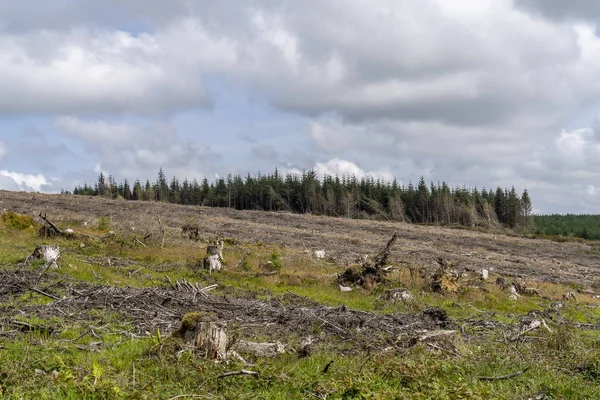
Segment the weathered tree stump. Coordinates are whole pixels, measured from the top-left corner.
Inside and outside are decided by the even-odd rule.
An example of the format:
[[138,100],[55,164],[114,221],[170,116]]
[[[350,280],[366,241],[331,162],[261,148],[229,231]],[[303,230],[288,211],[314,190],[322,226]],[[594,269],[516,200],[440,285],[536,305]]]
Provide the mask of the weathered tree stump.
[[203,312],[193,312],[185,315],[182,320],[180,328],[173,333],[173,337],[182,339],[184,343],[192,345],[194,349],[198,350],[202,356],[208,359],[216,359],[218,360],[227,358],[228,342],[227,325],[216,320],[214,314]]
[[221,262],[223,259],[222,251],[223,247],[223,240],[214,240],[209,243],[206,250],[206,256],[203,261],[205,269],[208,269],[210,274],[211,274],[213,270],[220,271],[223,267]]
[[58,268],[58,265],[56,261],[60,258],[60,247],[53,245],[40,245],[35,248],[32,254],[28,257],[26,261],[28,261],[31,259],[41,259],[45,261],[50,267],[54,268]]
[[440,258],[438,261],[439,267],[433,275],[432,277],[431,288],[433,291],[438,292],[443,294],[454,293],[458,291],[459,287],[458,281],[459,279],[458,273],[453,269],[453,265],[451,262],[447,262]]
[[204,358],[218,360],[222,360],[232,355],[239,357],[236,351],[253,355],[257,357],[274,357],[285,352],[285,346],[279,342],[258,343],[231,339],[228,332],[226,323],[217,320],[214,314],[205,312],[194,312],[185,315],[182,320],[180,328],[172,333],[171,337],[178,344],[177,348],[192,348]]
[[182,226],[182,235],[187,237],[192,240],[199,240],[200,236],[200,229],[198,225],[196,224],[186,224]]

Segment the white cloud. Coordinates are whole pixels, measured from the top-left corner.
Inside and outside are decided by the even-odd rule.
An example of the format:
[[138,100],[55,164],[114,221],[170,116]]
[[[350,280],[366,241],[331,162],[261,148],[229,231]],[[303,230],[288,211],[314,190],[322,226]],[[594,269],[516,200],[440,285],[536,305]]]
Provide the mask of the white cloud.
[[101,171],[113,175],[119,179],[129,178],[130,179],[154,176],[161,166],[169,175],[177,175],[181,180],[185,177],[192,178],[199,177],[214,172],[212,164],[221,157],[211,151],[209,147],[199,142],[182,140],[171,124],[166,122],[160,123],[137,124],[126,122],[113,122],[109,123],[101,120],[85,120],[73,117],[60,117],[55,120],[55,126],[59,131],[83,144],[93,158],[89,169],[97,173]]
[[[304,147],[286,151],[283,140],[267,142],[258,137],[250,152],[249,162],[271,160],[306,166],[330,173],[348,171],[365,176],[387,176],[392,172],[400,178],[445,180],[457,184],[527,186],[549,208],[574,203],[573,194],[589,199],[599,177],[600,152],[594,128],[560,130],[597,106],[600,95],[600,39],[597,34],[599,6],[582,0],[571,2],[524,0],[451,1],[441,0],[306,0],[298,3],[266,0],[224,0],[217,2],[191,2],[187,0],[92,0],[82,3],[21,1],[18,6],[7,5],[0,19],[0,114],[27,114],[46,113],[55,117],[55,129],[81,144],[90,156],[89,172],[96,166],[117,176],[152,176],[160,166],[181,177],[193,173],[213,175],[216,156],[205,143],[181,139],[169,121],[180,111],[211,106],[207,81],[216,82],[214,92],[232,90],[268,103],[273,112],[287,111],[309,124],[307,138],[297,139]],[[0,146],[0,159],[13,158]]]
[[205,107],[209,102],[204,86],[204,72],[219,70],[235,61],[235,53],[228,39],[211,37],[195,19],[182,19],[176,24],[164,27],[154,34],[142,33],[138,35],[109,28],[92,29],[74,28],[68,31],[35,31],[15,34],[0,31],[0,85],[3,89],[3,95],[0,99],[0,113],[131,113],[145,115],[166,113],[178,109]]
[[593,185],[587,185],[586,188],[586,194],[588,194],[590,196],[595,196],[600,192],[598,188]]
[[394,179],[394,176],[388,167],[373,171],[365,171],[354,163],[353,162],[337,158],[335,158],[325,162],[317,162],[313,168],[321,178],[325,175],[336,176],[356,176],[358,179],[367,178],[379,179],[390,182]]
[[108,25],[84,29],[91,23],[81,20],[81,12],[66,13],[68,29],[47,28],[43,21],[36,22],[45,28],[0,33],[0,85],[6,95],[0,99],[0,112],[120,113],[153,114],[207,106],[210,101],[204,85],[207,77],[216,74],[267,96],[276,106],[311,115],[334,112],[353,120],[385,118],[408,121],[436,121],[452,125],[514,125],[526,121],[540,126],[559,121],[570,111],[594,101],[600,93],[600,57],[594,24],[558,24],[534,18],[514,7],[511,0],[486,1],[466,7],[440,0],[407,1],[317,0],[282,4],[264,0],[211,4],[158,0],[141,3],[132,0],[111,4],[114,23],[125,16],[150,22],[148,33],[132,34]]
[[0,177],[7,179],[0,179],[0,186],[2,189],[23,191],[42,191],[43,186],[49,185],[50,183],[42,174],[34,175],[26,174],[15,172],[11,172],[4,170],[0,170]]
[[1,142],[0,143],[0,160],[2,160],[2,159],[6,153],[7,152],[6,145]]

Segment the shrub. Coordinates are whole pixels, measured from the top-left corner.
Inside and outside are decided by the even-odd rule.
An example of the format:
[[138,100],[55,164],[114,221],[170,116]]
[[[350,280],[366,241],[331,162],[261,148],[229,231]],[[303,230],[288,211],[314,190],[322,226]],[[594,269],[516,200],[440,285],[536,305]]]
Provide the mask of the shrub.
[[283,261],[281,260],[281,256],[279,252],[275,251],[274,251],[270,253],[268,263],[269,267],[273,270],[280,271],[283,267]]
[[28,228],[36,225],[36,224],[32,217],[28,215],[13,213],[15,212],[6,212],[2,214],[2,220],[4,225],[7,229],[20,230],[24,230]]
[[240,267],[243,271],[249,271],[251,268],[251,266],[247,259],[244,259],[241,264]]
[[109,217],[103,216],[105,217],[100,217],[98,223],[98,230],[110,230],[111,224],[111,220]]

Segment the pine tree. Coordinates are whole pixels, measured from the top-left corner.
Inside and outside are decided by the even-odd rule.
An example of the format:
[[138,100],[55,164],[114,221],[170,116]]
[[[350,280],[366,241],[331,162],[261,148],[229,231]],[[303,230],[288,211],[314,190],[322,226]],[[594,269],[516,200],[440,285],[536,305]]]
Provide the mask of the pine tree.
[[152,200],[156,200],[155,190],[148,180],[147,179],[145,185],[144,189],[143,200],[149,201]]
[[127,179],[124,180],[123,189],[123,198],[126,200],[132,200],[133,196],[132,192]]
[[138,179],[137,178],[134,184],[132,198],[134,200],[142,200],[143,196],[143,191],[140,180]]
[[106,196],[107,192],[107,186],[104,174],[101,171],[97,181],[96,187],[96,191],[98,195],[102,197]]
[[511,228],[516,228],[519,222],[521,213],[522,212],[521,207],[520,200],[516,192],[514,187],[512,187],[508,194],[507,199],[507,219],[506,224]]
[[155,185],[155,191],[156,191],[155,195],[158,201],[169,201],[169,186],[165,175],[163,171],[162,166],[158,172],[158,176]]
[[533,217],[533,209],[531,199],[528,193],[527,189],[525,189],[522,195],[520,200],[521,208],[521,220],[520,224],[523,229],[528,230],[532,229],[534,224]]

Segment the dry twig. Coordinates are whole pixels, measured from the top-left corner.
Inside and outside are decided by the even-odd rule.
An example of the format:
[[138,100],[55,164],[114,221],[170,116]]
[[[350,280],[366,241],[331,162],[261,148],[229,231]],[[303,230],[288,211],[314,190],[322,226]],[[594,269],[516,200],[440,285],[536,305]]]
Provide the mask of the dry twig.
[[489,377],[482,376],[478,377],[478,379],[488,381],[506,380],[509,379],[520,376],[521,375],[528,371],[529,367],[527,367],[521,371],[506,375]]
[[258,376],[259,373],[254,371],[246,370],[241,370],[237,371],[234,371],[221,374],[217,376],[217,379],[225,378],[226,377],[244,375]]

